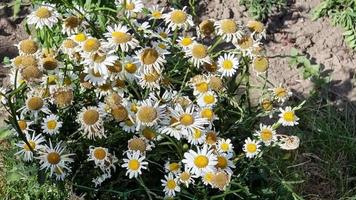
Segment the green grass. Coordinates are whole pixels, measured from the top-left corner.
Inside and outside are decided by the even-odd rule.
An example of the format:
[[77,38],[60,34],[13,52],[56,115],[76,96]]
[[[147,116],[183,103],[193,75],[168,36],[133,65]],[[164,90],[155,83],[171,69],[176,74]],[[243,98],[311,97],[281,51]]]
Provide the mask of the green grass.
[[251,17],[255,18],[257,20],[265,21],[272,12],[281,8],[286,5],[287,1],[288,0],[240,0],[240,5],[244,5],[248,10],[249,13]]

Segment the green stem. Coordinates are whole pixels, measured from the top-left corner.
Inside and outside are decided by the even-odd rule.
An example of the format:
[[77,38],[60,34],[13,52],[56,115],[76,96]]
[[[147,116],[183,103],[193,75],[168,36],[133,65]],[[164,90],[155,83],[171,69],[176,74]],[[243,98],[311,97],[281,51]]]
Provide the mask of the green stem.
[[209,53],[213,51],[216,47],[216,46],[220,44],[222,39],[220,36],[215,42],[213,45],[213,46],[210,47],[208,51]]

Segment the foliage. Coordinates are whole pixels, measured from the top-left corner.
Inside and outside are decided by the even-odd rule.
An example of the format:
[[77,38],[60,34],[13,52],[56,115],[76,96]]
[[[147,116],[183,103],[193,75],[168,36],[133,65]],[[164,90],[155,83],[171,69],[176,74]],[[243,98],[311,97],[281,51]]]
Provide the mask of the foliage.
[[333,25],[338,25],[342,27],[345,31],[343,35],[344,35],[346,44],[352,48],[356,50],[356,22],[355,24],[356,18],[356,1],[352,0],[324,0],[314,11],[313,18],[315,19],[326,16],[331,18]]
[[251,16],[258,20],[262,20],[262,21],[266,20],[271,13],[281,8],[286,5],[287,1],[285,0],[240,0],[240,4],[245,6],[248,10]]

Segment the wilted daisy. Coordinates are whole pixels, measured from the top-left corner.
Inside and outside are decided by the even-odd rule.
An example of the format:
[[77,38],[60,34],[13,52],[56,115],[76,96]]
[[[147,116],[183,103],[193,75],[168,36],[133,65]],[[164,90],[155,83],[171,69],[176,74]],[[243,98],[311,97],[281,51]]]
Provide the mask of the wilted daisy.
[[236,167],[235,166],[233,163],[232,158],[232,154],[220,154],[218,155],[217,156],[217,161],[216,168],[219,170],[224,171],[229,174],[232,175],[233,173],[232,169]]
[[210,90],[209,83],[209,78],[208,76],[200,75],[195,75],[189,82],[189,86],[193,88],[194,89],[193,93],[195,96],[199,96],[209,91]]
[[69,171],[65,169],[58,167],[57,166],[54,170],[53,176],[54,176],[57,181],[63,181],[66,176],[70,171],[69,169]]
[[[25,39],[21,41],[16,45],[14,46],[17,46],[20,55],[31,55],[36,54],[39,50],[40,49],[38,44],[35,40],[30,37],[27,39]],[[20,65],[20,64],[25,67],[34,66],[38,65],[35,57],[17,57],[17,59],[12,62],[15,62],[16,60],[16,65]]]
[[253,66],[254,71],[258,74],[264,73],[267,72],[269,65],[268,59],[266,57],[262,56],[256,56],[253,60],[252,64]]
[[63,20],[62,27],[62,33],[69,35],[67,36],[72,35],[78,33],[83,21],[83,19],[81,17],[73,15],[69,15]]
[[41,29],[45,26],[49,27],[50,28],[54,26],[58,21],[59,15],[57,11],[55,9],[55,5],[49,4],[44,4],[38,8],[29,15],[28,18],[27,22],[31,25],[35,25],[35,27]]
[[245,143],[243,147],[243,151],[246,153],[246,157],[248,158],[252,158],[258,155],[259,152],[261,151],[259,142],[255,140],[250,140],[252,139],[248,138],[245,141]]
[[159,38],[165,41],[169,41],[171,40],[169,36],[171,36],[172,35],[170,29],[166,28],[158,27],[156,30],[154,35],[158,38]]
[[127,119],[123,121],[119,123],[119,124],[125,132],[130,133],[134,133],[136,129],[136,126],[134,122],[130,119]]
[[147,88],[151,90],[155,89],[159,89],[160,87],[161,74],[155,71],[146,73],[142,72],[137,75],[137,76],[139,80],[139,84],[143,89]]
[[229,153],[233,152],[233,146],[230,139],[224,139],[222,138],[218,140],[217,147],[218,152],[223,153]]
[[136,59],[140,61],[141,65],[143,68],[143,72],[145,73],[154,72],[152,71],[160,72],[162,71],[161,67],[163,67],[163,64],[166,63],[165,57],[164,54],[161,54],[160,51],[155,48],[145,48],[136,52]]
[[292,126],[300,124],[298,122],[299,119],[295,114],[294,110],[289,106],[284,109],[281,108],[279,109],[281,113],[279,115],[280,118],[279,121],[284,126]]
[[128,141],[128,150],[132,152],[134,152],[138,151],[142,154],[144,155],[147,150],[151,149],[150,146],[147,141],[144,137],[138,137],[134,136],[133,138]]
[[203,94],[198,97],[197,102],[200,107],[213,107],[216,103],[218,99],[216,98],[218,98],[214,91],[209,91]]
[[219,133],[213,130],[209,130],[211,131],[207,131],[206,136],[205,143],[210,147],[214,147],[218,141],[218,135]]
[[278,102],[282,102],[282,103],[286,101],[291,95],[292,97],[292,92],[289,91],[288,88],[283,87],[281,84],[280,85],[272,89],[274,95]]
[[45,146],[42,151],[39,152],[39,157],[38,157],[40,165],[40,169],[50,170],[50,175],[52,176],[56,169],[60,169],[58,170],[64,169],[70,171],[68,164],[75,161],[70,157],[75,155],[73,154],[64,154],[65,150],[65,148],[62,144],[62,142],[57,143],[57,144],[54,148],[51,141],[50,140],[50,145],[45,145]]
[[181,164],[178,162],[173,162],[167,161],[164,166],[166,172],[169,173],[177,174],[181,172]]
[[174,192],[180,192],[181,189],[180,188],[178,182],[178,178],[173,176],[172,172],[167,175],[169,176],[165,175],[165,179],[161,180],[162,184],[164,187],[163,191],[164,191],[166,196],[171,197],[173,197],[177,194]]
[[122,166],[122,167],[127,169],[126,175],[130,175],[129,176],[130,179],[134,177],[137,178],[138,176],[138,175],[142,174],[141,170],[143,169],[147,169],[148,162],[144,161],[145,160],[145,156],[143,155],[138,151],[134,151],[132,152],[128,152],[127,155],[127,159],[125,158],[122,160],[125,162]]
[[202,130],[203,130],[205,125],[207,124],[207,120],[203,118],[202,119],[196,111],[195,112],[195,108],[193,105],[189,105],[187,108],[183,109],[181,105],[177,104],[174,109],[170,108],[169,108],[171,112],[173,117],[178,120],[172,125],[177,125],[177,129],[181,129],[183,135],[188,135],[194,133],[195,129]]
[[217,28],[217,34],[221,36],[227,42],[231,42],[236,43],[238,39],[240,39],[243,33],[240,29],[237,23],[232,19],[225,19],[218,21],[214,24]]
[[140,13],[144,7],[144,6],[141,0],[117,0],[117,4],[118,2],[119,6],[122,6],[124,10],[126,15],[129,17],[133,15],[134,14]]
[[211,185],[212,183],[213,177],[214,179],[215,172],[211,171],[207,171],[209,172],[206,172],[201,175],[202,179],[204,185]]
[[108,40],[105,44],[106,48],[118,50],[119,49],[124,52],[127,52],[131,49],[133,49],[137,47],[139,43],[137,39],[136,39],[129,33],[129,29],[124,25],[121,24],[117,24],[111,27],[110,25],[107,29],[108,32],[104,33],[104,35],[107,39]]
[[179,182],[183,184],[187,187],[190,185],[188,184],[192,184],[190,183],[194,184],[194,179],[192,179],[198,177],[193,175],[189,172],[191,171],[184,171],[182,172],[179,174],[178,173]]
[[231,179],[231,175],[225,172],[217,172],[212,178],[212,183],[211,183],[214,188],[217,188],[221,190],[225,190],[226,188],[229,184]]
[[35,121],[37,121],[39,114],[42,113],[49,114],[50,112],[50,111],[47,107],[47,103],[43,97],[42,96],[41,91],[37,91],[35,90],[30,92],[29,92],[27,96],[28,96],[26,100],[25,105],[22,109],[21,114],[21,116],[25,116],[26,114],[30,114],[30,116],[34,117]]
[[196,38],[195,37],[183,36],[185,37],[180,36],[177,40],[178,44],[184,49],[187,49],[194,43]]
[[187,169],[190,171],[194,174],[198,176],[202,175],[203,173],[216,171],[215,170],[215,165],[218,163],[216,155],[213,154],[213,149],[208,148],[208,147],[209,146],[205,145],[201,148],[197,146],[197,150],[198,151],[190,150],[184,154],[184,158],[181,162],[185,164],[185,169]]
[[73,40],[69,38],[68,38],[64,40],[63,41],[60,48],[62,52],[70,56],[71,58],[77,50],[78,44]]
[[[110,178],[111,178],[111,174],[105,173],[103,173],[103,174],[97,177],[92,179],[92,181],[95,185],[95,187],[97,187],[101,185],[104,181]],[[84,200],[84,198],[82,199]]]
[[89,68],[87,68],[83,71],[86,72],[84,79],[84,81],[88,81],[90,83],[95,86],[100,86],[106,83],[108,75],[102,74],[98,71],[94,71],[96,70]]
[[195,43],[190,46],[185,52],[186,52],[186,57],[189,57],[194,66],[198,67],[199,68],[202,64],[207,63],[211,63],[211,60],[208,54],[208,47],[203,44],[195,42]]
[[260,125],[260,130],[256,131],[255,135],[260,138],[260,139],[264,144],[268,146],[269,145],[275,140],[275,136],[276,132],[272,127],[273,126],[269,126],[261,124]]
[[44,133],[51,135],[54,135],[59,133],[59,129],[63,126],[62,125],[63,122],[59,121],[59,117],[56,115],[52,114],[50,115],[49,115],[45,118],[44,119],[41,125],[41,127]]
[[186,12],[186,5],[182,10],[178,9],[172,9],[169,13],[163,14],[163,19],[164,17],[165,22],[171,30],[182,29],[188,29],[189,27],[194,25],[192,18],[192,16],[187,13]]
[[17,122],[22,133],[27,134],[28,134],[31,129],[30,130],[30,125],[34,124],[33,123],[33,121],[29,121],[24,119],[21,119],[21,118],[17,120]]
[[220,72],[222,77],[232,77],[236,72],[239,66],[239,61],[237,57],[236,57],[232,54],[224,54],[218,58],[218,72]]
[[199,38],[210,37],[215,33],[215,26],[214,28],[215,20],[213,19],[205,19],[207,20],[203,20],[196,28],[197,30],[197,34]]
[[162,8],[160,9],[158,5],[154,5],[156,6],[151,6],[153,7],[149,8],[150,14],[150,19],[157,20],[161,19],[163,16],[163,14],[164,8]]
[[77,123],[79,123],[81,127],[81,130],[83,130],[83,135],[88,138],[90,139],[94,139],[98,138],[100,139],[104,137],[105,138],[106,137],[103,125],[103,113],[96,107],[91,106],[87,108],[82,108],[82,109],[78,115],[77,119]]
[[299,137],[295,136],[291,136],[279,134],[278,133],[277,137],[279,141],[278,145],[279,145],[281,149],[288,150],[293,150],[298,148],[300,143],[300,141]]
[[110,162],[108,154],[109,156],[108,150],[107,148],[99,147],[90,146],[89,149],[88,160],[90,161],[94,161],[95,165],[98,166],[106,164],[104,163],[106,162]]
[[252,20],[253,21],[249,21],[246,26],[247,26],[249,30],[253,33],[254,36],[257,36],[257,39],[265,38],[266,36],[266,30],[263,23],[262,23],[258,21]]
[[22,149],[15,154],[15,155],[19,155],[23,156],[23,160],[26,161],[32,161],[33,157],[33,153],[32,150],[36,152],[40,150],[44,147],[43,144],[44,141],[45,143],[45,138],[40,134],[36,135],[33,133],[31,137],[30,134],[26,134],[26,139],[28,142],[30,146],[29,146],[23,141],[18,142],[16,145],[17,146],[21,148]]
[[143,125],[146,126],[153,126],[157,124],[162,118],[164,115],[164,111],[165,111],[164,107],[166,106],[162,105],[159,105],[159,102],[154,102],[148,98],[140,103],[140,106],[136,109],[138,109],[136,114],[137,130]]
[[177,127],[178,118],[177,120],[175,117],[172,117],[170,118],[165,119],[162,123],[164,126],[161,127],[160,132],[163,134],[165,134],[175,138],[178,140],[180,140],[181,139],[183,135],[182,134],[181,127]]

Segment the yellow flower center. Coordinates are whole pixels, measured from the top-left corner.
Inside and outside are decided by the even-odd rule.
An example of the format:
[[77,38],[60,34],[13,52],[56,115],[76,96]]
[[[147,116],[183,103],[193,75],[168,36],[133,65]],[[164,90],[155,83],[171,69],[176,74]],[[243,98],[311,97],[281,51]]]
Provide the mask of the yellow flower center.
[[134,103],[132,103],[130,107],[130,110],[135,113],[138,111],[137,105]]
[[212,132],[208,132],[206,136],[206,143],[212,145],[216,143],[217,139],[217,135],[216,133],[211,131]]
[[202,21],[199,25],[200,30],[203,34],[208,36],[212,34],[215,30],[214,26],[214,22],[213,22],[210,20],[206,20]]
[[42,60],[43,64],[43,68],[47,70],[53,70],[57,68],[58,66],[58,62],[55,58],[51,57],[47,57]]
[[21,73],[23,79],[28,81],[29,80],[33,79],[37,79],[41,77],[42,75],[42,74],[39,68],[35,66],[29,66],[25,68],[24,68]]
[[277,97],[282,98],[287,96],[287,90],[285,88],[281,87],[278,87],[274,89],[274,92]]
[[22,120],[18,120],[18,124],[21,130],[24,131],[26,128],[27,130],[27,125],[26,121]]
[[83,115],[83,120],[86,125],[94,125],[99,119],[99,112],[93,109],[89,109],[91,110],[86,110]]
[[162,15],[163,14],[159,11],[153,11],[152,13],[152,17],[156,19],[160,19]]
[[227,174],[223,172],[218,172],[217,174],[213,176],[212,182],[214,186],[222,190],[222,189],[226,188],[225,187],[229,182],[229,178]]
[[77,45],[74,41],[70,39],[67,39],[63,41],[63,47],[66,48],[71,49],[77,46]]
[[222,20],[220,24],[221,26],[221,30],[226,34],[236,33],[236,32],[238,28],[237,29],[237,25],[234,20],[229,19],[225,19],[223,20]]
[[207,51],[207,47],[205,45],[201,44],[195,44],[192,49],[191,52],[192,50],[192,55],[194,58],[201,59],[206,57],[208,52]]
[[137,115],[139,120],[144,123],[148,123],[152,122],[157,118],[158,114],[155,108],[151,106],[143,106],[138,110]]
[[155,63],[159,56],[159,54],[156,50],[151,48],[148,48],[144,50],[141,55],[141,59],[143,63],[143,64],[148,65]]
[[191,176],[189,172],[183,172],[182,174],[181,172],[180,179],[180,180],[184,182],[189,180]]
[[269,129],[262,129],[260,133],[260,136],[263,141],[268,141],[272,139],[272,131]]
[[64,23],[65,27],[72,29],[77,28],[81,21],[78,17],[74,16],[70,16],[64,20]]
[[134,124],[130,119],[126,119],[128,120],[125,120],[125,124],[130,127],[134,125]]
[[110,66],[108,67],[109,71],[116,73],[118,73],[122,71],[122,66],[121,62],[117,61],[116,61],[113,66]]
[[125,65],[125,69],[128,73],[132,74],[136,72],[137,68],[136,64],[132,63],[128,63]]
[[228,162],[226,158],[223,156],[217,156],[217,160],[218,162],[216,166],[219,168],[224,169],[228,166]]
[[231,70],[233,67],[233,62],[230,60],[224,60],[222,64],[222,67],[227,70]]
[[101,148],[95,148],[93,153],[95,158],[99,160],[103,160],[106,156],[106,152],[105,149]]
[[229,150],[229,144],[227,143],[222,143],[220,146],[221,150],[225,152]]
[[158,73],[154,72],[155,73],[149,73],[144,75],[143,79],[147,82],[152,82],[150,83],[155,82],[160,78],[158,77],[160,77]]
[[238,44],[240,48],[245,49],[247,49],[253,46],[253,39],[249,36],[243,36],[242,38],[238,40]]
[[165,44],[164,43],[160,43],[159,42],[158,47],[162,49],[166,49],[167,48]]
[[183,114],[180,118],[180,123],[186,126],[188,126],[194,123],[194,117],[190,114]]
[[267,99],[263,99],[261,103],[262,108],[266,111],[268,111],[272,110],[273,106],[272,102],[271,101]]
[[84,42],[87,38],[85,34],[83,33],[79,33],[74,36],[74,40],[78,42]]
[[33,110],[33,111],[41,109],[43,107],[44,103],[42,99],[43,98],[37,97],[32,97],[28,100],[27,105],[27,106],[29,110]]
[[101,75],[99,71],[95,71],[94,69],[90,70],[92,71],[92,75],[95,77],[101,77]]
[[193,41],[192,40],[190,37],[185,37],[181,40],[181,44],[184,46],[188,46],[191,45]]
[[202,83],[197,83],[196,86],[196,90],[200,92],[200,93],[204,93],[208,91],[209,87],[208,83],[204,82],[200,82]]
[[132,2],[128,3],[127,2],[125,6],[126,10],[127,10],[131,11],[135,9],[135,4]]
[[193,135],[194,139],[199,139],[202,135],[202,131],[198,129],[194,129],[194,131]]
[[168,167],[169,169],[169,171],[174,172],[179,170],[180,166],[178,163],[174,162],[172,163],[170,163]]
[[171,21],[176,24],[180,24],[185,23],[188,17],[186,13],[181,10],[175,10],[171,12]]
[[36,145],[37,144],[33,141],[32,140],[28,141],[29,145],[31,146],[29,147],[26,143],[23,145],[23,148],[27,151],[31,151],[31,150],[30,147],[31,147],[33,151],[35,149]]
[[167,38],[168,36],[169,35],[165,32],[163,31],[158,34],[163,38]]
[[128,168],[133,171],[134,171],[138,170],[140,166],[140,162],[138,160],[134,159],[132,161],[131,159],[128,163]]
[[60,153],[54,152],[50,152],[52,153],[48,153],[47,158],[48,162],[53,165],[55,165],[59,163],[61,159],[61,158],[59,154]]
[[115,106],[115,107],[111,109],[111,113],[115,120],[118,121],[122,121],[127,119],[128,117],[128,113],[127,109],[123,106]]
[[209,164],[209,160],[206,156],[202,155],[198,155],[194,160],[195,167],[196,166],[199,168],[204,168]]
[[249,143],[249,145],[248,143],[246,148],[248,153],[255,153],[257,150],[257,145],[253,143]]
[[264,26],[263,23],[262,23],[258,21],[250,21],[247,23],[247,27],[253,32],[260,33],[264,30]]
[[98,39],[94,38],[89,38],[91,39],[87,39],[84,43],[83,48],[84,51],[88,52],[92,52],[98,50],[101,44],[100,43]]
[[167,184],[166,184],[168,189],[173,190],[175,189],[176,185],[176,184],[175,180],[171,179],[169,180],[167,180]]
[[254,69],[258,72],[262,73],[266,71],[268,68],[268,59],[265,57],[258,57],[254,59],[253,63]]
[[51,130],[55,129],[57,126],[57,121],[55,120],[49,120],[47,123],[47,128]]
[[131,35],[128,34],[123,32],[112,32],[112,37],[115,42],[119,44],[126,43],[130,41],[131,41],[132,38]]
[[101,63],[105,61],[106,57],[106,55],[104,54],[94,53],[92,56],[92,60],[96,63]]
[[35,13],[35,15],[39,18],[43,19],[51,17],[52,15],[48,8],[44,7],[40,7],[40,9],[39,7]]
[[73,94],[72,90],[69,90],[65,91],[59,91],[55,93],[54,94],[54,99],[57,106],[61,107],[61,108],[66,106],[70,104],[72,102],[73,98]]
[[212,180],[214,176],[215,175],[211,172],[207,172],[204,176],[204,180],[209,183],[211,183]]
[[26,40],[21,41],[19,47],[20,50],[26,54],[33,54],[37,52],[38,48],[38,46],[36,42],[30,39],[26,39]]
[[142,132],[144,137],[149,140],[151,140],[155,138],[156,136],[155,132],[151,128],[145,127],[147,128],[144,128]]
[[212,109],[208,108],[204,108],[201,112],[201,116],[204,118],[208,118],[206,119],[211,120],[213,118],[214,112],[213,113]]
[[37,61],[35,57],[31,55],[27,56],[23,56],[21,60],[21,63],[19,64],[23,64],[21,65],[25,67],[32,66],[37,66]]
[[295,115],[293,111],[286,111],[283,115],[283,119],[288,122],[294,122],[295,120]]
[[215,101],[215,97],[212,95],[208,94],[203,96],[205,97],[203,99],[206,104],[213,104]]
[[144,153],[146,150],[146,144],[144,140],[139,138],[134,138],[130,140],[129,140],[128,144],[128,148],[131,150],[136,151],[141,151],[139,152]]

